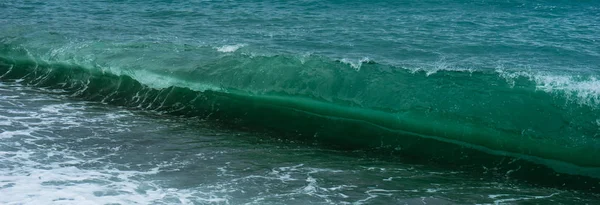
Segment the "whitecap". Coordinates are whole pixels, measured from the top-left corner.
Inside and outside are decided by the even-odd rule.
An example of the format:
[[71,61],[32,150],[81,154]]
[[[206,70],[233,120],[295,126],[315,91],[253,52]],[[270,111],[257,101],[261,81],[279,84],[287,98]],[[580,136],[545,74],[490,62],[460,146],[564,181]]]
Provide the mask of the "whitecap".
[[512,72],[501,69],[496,70],[500,77],[504,78],[511,86],[515,86],[516,79],[521,78],[525,78],[536,83],[536,90],[554,94],[561,94],[570,101],[573,101],[579,104],[594,107],[600,105],[600,80],[595,76],[586,76],[588,77],[565,75],[561,75],[527,71],[520,71]]
[[213,47],[218,50],[217,51],[225,53],[229,53],[237,51],[238,49],[243,47],[247,45],[245,44],[236,44],[234,45],[226,45],[218,47]]

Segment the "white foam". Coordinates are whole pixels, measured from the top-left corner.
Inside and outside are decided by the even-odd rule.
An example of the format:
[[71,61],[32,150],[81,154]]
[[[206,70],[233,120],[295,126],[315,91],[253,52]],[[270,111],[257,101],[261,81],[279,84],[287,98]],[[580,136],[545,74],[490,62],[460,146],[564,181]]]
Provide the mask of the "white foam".
[[243,47],[247,45],[245,44],[236,44],[234,45],[226,45],[218,47],[213,47],[218,50],[217,51],[225,53],[229,53],[237,51],[238,49]]
[[525,71],[511,72],[501,69],[497,69],[496,72],[510,84],[515,87],[515,79],[522,77],[534,82],[536,85],[536,89],[544,92],[556,94],[561,94],[569,100],[574,101],[580,104],[594,107],[600,105],[600,80],[595,76],[584,77],[578,76],[571,76],[529,72]]
[[[48,146],[47,144],[39,144],[37,140],[60,140],[61,136],[40,136],[34,132],[59,121],[63,118],[47,116],[45,121],[55,121],[51,123],[37,123],[23,124],[32,127],[22,130],[0,132],[0,138],[9,140],[0,141],[1,146],[18,148],[14,150],[5,150],[0,152],[0,163],[7,166],[0,167],[0,204],[137,204],[175,203],[190,204],[195,202],[218,203],[227,203],[227,199],[217,197],[209,193],[200,193],[194,190],[166,188],[144,178],[157,174],[163,166],[169,166],[169,163],[159,164],[155,167],[137,171],[122,170],[111,168],[112,164],[108,163],[104,166],[93,168],[80,168],[86,166],[79,166],[97,159],[82,159],[78,157],[83,153],[77,151],[66,149],[59,143]],[[20,146],[20,144],[26,144],[32,146]]]
[[[494,204],[504,204],[508,202],[514,202],[526,200],[537,199],[549,198],[559,194],[560,193],[555,193],[545,196],[535,196],[519,197],[515,198],[499,199],[494,201]],[[495,195],[489,195],[489,198],[494,199],[501,197],[509,196],[511,195],[505,194],[499,194]]]
[[140,70],[131,75],[131,76],[139,82],[152,88],[158,89],[162,89],[167,88],[173,86],[179,87],[188,88],[195,91],[200,91],[202,92],[208,90],[218,91],[222,90],[221,88],[207,84],[196,82],[191,82],[185,81],[168,76],[155,74],[155,73],[144,70]]
[[57,114],[62,112],[61,111],[69,108],[69,104],[56,104],[52,105],[48,105],[41,108],[40,111],[53,113]]
[[358,60],[352,60],[345,58],[341,59],[340,62],[350,65],[353,68],[358,71],[360,71],[361,68],[363,63],[371,62],[371,61],[368,57],[364,57]]
[[469,68],[461,68],[452,66],[448,64],[444,61],[441,61],[435,64],[431,67],[427,69],[421,69],[425,71],[427,76],[429,76],[435,74],[439,71],[450,71],[463,72],[467,72],[471,73],[475,71],[474,70]]
[[[66,165],[52,164],[49,166],[41,164],[36,164],[43,169],[37,169],[30,166],[35,164],[30,162],[25,164],[22,170],[13,170],[0,176],[0,180],[5,187],[1,189],[4,197],[0,198],[0,203],[7,204],[46,204],[50,203],[59,204],[103,204],[114,203],[129,204],[133,203],[150,204],[155,203],[169,197],[176,198],[181,202],[186,203],[191,194],[184,191],[173,189],[164,189],[150,182],[137,181],[131,179],[132,177],[152,173],[140,173],[111,170],[86,170],[73,167],[59,167]],[[118,181],[110,180],[112,178],[118,178]]]
[[23,136],[32,135],[30,134],[34,131],[30,130],[20,130],[16,131],[4,131],[0,133],[0,139],[5,139],[12,138],[16,136]]
[[390,63],[390,65],[408,70],[413,73],[421,72],[425,72],[426,76],[434,75],[435,74],[441,71],[465,72],[471,73],[476,72],[476,69],[465,67],[459,67],[447,62],[444,58],[434,62],[428,63],[411,65],[407,66],[399,64]]
[[[114,123],[120,118],[132,115],[127,111],[111,111],[95,117],[84,118],[86,107],[86,103],[62,103],[51,98],[45,96],[42,100],[48,104],[40,108],[34,103],[27,101],[20,105],[7,104],[0,106],[0,113],[11,113],[19,115],[10,117],[0,116],[1,120],[9,119],[12,125],[16,124],[11,131],[0,130],[0,148],[10,148],[0,150],[0,186],[0,204],[152,204],[173,203],[182,204],[205,203],[228,203],[227,199],[215,196],[212,192],[205,192],[189,189],[177,189],[162,186],[156,182],[148,179],[162,171],[165,166],[170,166],[171,162],[160,163],[148,168],[135,171],[118,169],[119,165],[105,160],[106,157],[115,155],[115,153],[108,153],[98,154],[96,150],[81,151],[76,149],[70,149],[70,144],[65,142],[65,138],[52,131],[58,129],[67,129],[71,125],[84,126],[96,131],[104,130],[105,133],[114,127],[123,127],[122,123]],[[72,140],[102,139],[102,135],[91,135],[81,134],[85,135]],[[116,152],[120,150],[121,146],[103,148]],[[13,92],[14,96],[29,95],[31,93]],[[92,167],[85,165],[91,163],[102,163],[101,166]],[[109,128],[101,127],[100,123],[111,123]],[[17,102],[21,99],[17,98],[10,101]]]
[[565,93],[569,96],[573,96],[577,98],[579,102],[584,104],[591,105],[596,105],[600,104],[600,82],[597,78],[593,77],[588,78],[582,81],[576,81],[573,77],[557,76],[536,76],[534,79],[537,85],[537,89],[547,92],[561,91]]
[[8,126],[12,124],[11,120],[7,118],[5,118],[2,116],[0,116],[0,119],[2,119],[0,122],[0,126]]

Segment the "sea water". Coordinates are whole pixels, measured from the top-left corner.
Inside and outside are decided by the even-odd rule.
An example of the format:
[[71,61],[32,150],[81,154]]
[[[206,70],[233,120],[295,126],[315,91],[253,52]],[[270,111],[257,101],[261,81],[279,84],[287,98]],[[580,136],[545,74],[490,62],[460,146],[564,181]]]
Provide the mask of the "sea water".
[[600,4],[595,2],[545,1],[242,1],[36,1],[0,2],[0,203],[13,204],[431,204],[594,203],[600,200],[600,36]]

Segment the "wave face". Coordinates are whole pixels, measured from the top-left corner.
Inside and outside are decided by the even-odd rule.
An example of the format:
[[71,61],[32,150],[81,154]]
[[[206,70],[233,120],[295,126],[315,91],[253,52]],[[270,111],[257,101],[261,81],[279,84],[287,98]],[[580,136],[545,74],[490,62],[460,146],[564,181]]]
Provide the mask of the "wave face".
[[63,47],[40,51],[4,40],[0,52],[0,81],[11,81],[60,91],[75,98],[146,110],[153,110],[168,114],[202,118],[227,124],[289,133],[302,139],[342,148],[374,148],[392,151],[396,154],[421,161],[496,171],[542,183],[567,184],[586,189],[597,189],[594,181],[600,178],[600,121],[598,81],[592,76],[556,76],[519,72],[439,69],[435,71],[415,70],[364,60],[354,64],[313,55],[258,55],[242,51],[245,47],[221,51],[219,47],[193,47],[186,45],[120,44],[120,48],[174,47],[180,50],[182,55],[196,55],[198,60],[191,62],[140,62],[128,55],[108,54],[97,54],[95,59],[86,59],[83,53],[106,49],[106,44],[86,44],[68,52]]

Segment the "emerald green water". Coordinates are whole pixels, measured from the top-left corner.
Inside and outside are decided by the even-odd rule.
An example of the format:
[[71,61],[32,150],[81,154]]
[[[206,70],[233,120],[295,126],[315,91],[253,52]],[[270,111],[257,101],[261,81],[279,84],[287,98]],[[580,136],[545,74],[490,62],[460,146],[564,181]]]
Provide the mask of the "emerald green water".
[[192,1],[184,3],[163,1],[47,2],[26,1],[15,3],[0,3],[0,85],[2,101],[0,109],[1,168],[6,174],[0,176],[0,195],[9,196],[2,203],[84,203],[285,204],[328,203],[332,204],[449,203],[594,203],[600,186],[600,126],[598,68],[598,5],[594,3],[503,1],[338,2],[212,2]]

